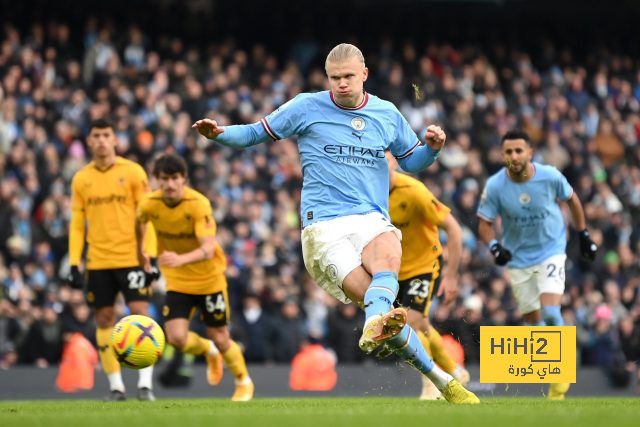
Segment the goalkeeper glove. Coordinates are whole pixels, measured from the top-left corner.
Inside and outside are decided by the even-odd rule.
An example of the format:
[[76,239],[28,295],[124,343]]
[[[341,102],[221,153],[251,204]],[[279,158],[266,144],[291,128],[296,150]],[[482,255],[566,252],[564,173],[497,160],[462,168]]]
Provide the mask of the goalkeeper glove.
[[511,260],[512,256],[510,252],[505,248],[496,240],[492,240],[489,245],[490,250],[494,258],[495,263],[500,266],[504,266]]
[[71,266],[69,273],[67,277],[66,282],[71,288],[76,289],[84,289],[84,278],[82,274],[79,270],[78,266]]
[[583,259],[589,261],[594,261],[598,247],[590,238],[590,234],[586,228],[579,233],[580,243],[580,252]]

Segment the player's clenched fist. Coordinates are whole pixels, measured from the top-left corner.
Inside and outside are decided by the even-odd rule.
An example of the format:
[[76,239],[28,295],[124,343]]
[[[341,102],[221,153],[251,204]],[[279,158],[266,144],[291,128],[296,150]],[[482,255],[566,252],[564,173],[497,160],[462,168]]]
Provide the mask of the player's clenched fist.
[[446,135],[444,131],[438,126],[434,125],[430,125],[427,129],[425,139],[430,147],[435,150],[440,150],[444,146],[446,139]]
[[224,132],[224,128],[219,127],[216,121],[209,119],[202,119],[195,122],[192,126],[192,128],[196,129],[200,134],[209,139],[212,139]]
[[495,263],[500,266],[504,266],[510,261],[512,257],[511,253],[498,242],[494,239],[490,244],[490,250],[494,258]]
[[583,259],[589,261],[594,261],[598,247],[590,238],[590,235],[587,229],[582,230],[579,235],[580,237],[580,252]]

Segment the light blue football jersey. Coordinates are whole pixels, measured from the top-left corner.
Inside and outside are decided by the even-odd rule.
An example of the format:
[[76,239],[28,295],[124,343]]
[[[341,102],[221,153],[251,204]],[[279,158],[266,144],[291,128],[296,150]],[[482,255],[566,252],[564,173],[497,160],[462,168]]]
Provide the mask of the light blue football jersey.
[[502,220],[502,235],[501,244],[512,253],[512,258],[507,266],[511,268],[524,268],[537,264],[554,255],[566,253],[566,226],[556,199],[567,200],[573,195],[573,189],[562,174],[554,167],[533,162],[534,176],[528,181],[521,183],[514,182],[508,177],[506,167],[490,177],[482,194],[477,212],[478,216],[493,222],[499,214]]
[[389,218],[388,209],[389,179],[384,151],[388,148],[397,159],[408,155],[420,142],[416,134],[394,105],[366,92],[361,106],[350,108],[344,108],[335,103],[329,90],[324,92],[300,94],[261,120],[263,127],[272,139],[277,140],[298,134],[298,145],[303,174],[303,183],[301,207],[302,226],[307,226],[317,221],[355,214],[364,214],[376,211]]

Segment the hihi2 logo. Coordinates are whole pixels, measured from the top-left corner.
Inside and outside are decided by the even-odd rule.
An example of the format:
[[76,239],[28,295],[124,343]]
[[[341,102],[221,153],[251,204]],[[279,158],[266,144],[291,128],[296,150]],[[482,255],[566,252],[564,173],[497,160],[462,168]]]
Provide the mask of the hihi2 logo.
[[560,327],[498,326],[482,326],[480,338],[480,383],[576,383],[576,334],[575,327],[569,326]]

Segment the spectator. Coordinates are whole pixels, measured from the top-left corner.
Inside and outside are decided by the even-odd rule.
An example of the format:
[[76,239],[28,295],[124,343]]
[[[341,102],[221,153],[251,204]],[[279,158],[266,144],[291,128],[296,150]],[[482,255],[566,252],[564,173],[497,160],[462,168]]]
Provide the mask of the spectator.
[[612,310],[605,304],[601,304],[597,306],[594,314],[595,324],[586,343],[582,360],[585,365],[593,365],[602,367],[608,369],[614,365],[616,353],[619,351],[619,341],[615,330],[612,325]]
[[273,360],[277,363],[290,363],[293,358],[298,352],[303,344],[308,334],[304,320],[301,314],[297,299],[294,297],[288,297],[284,302],[281,307],[280,313],[274,321],[274,336],[271,344],[273,349]]
[[254,294],[247,294],[243,300],[243,309],[237,322],[232,325],[232,335],[236,338],[238,342],[242,343],[245,360],[250,363],[262,362],[273,361],[273,344],[274,328],[273,321],[270,315],[263,310],[261,302],[258,296]]

